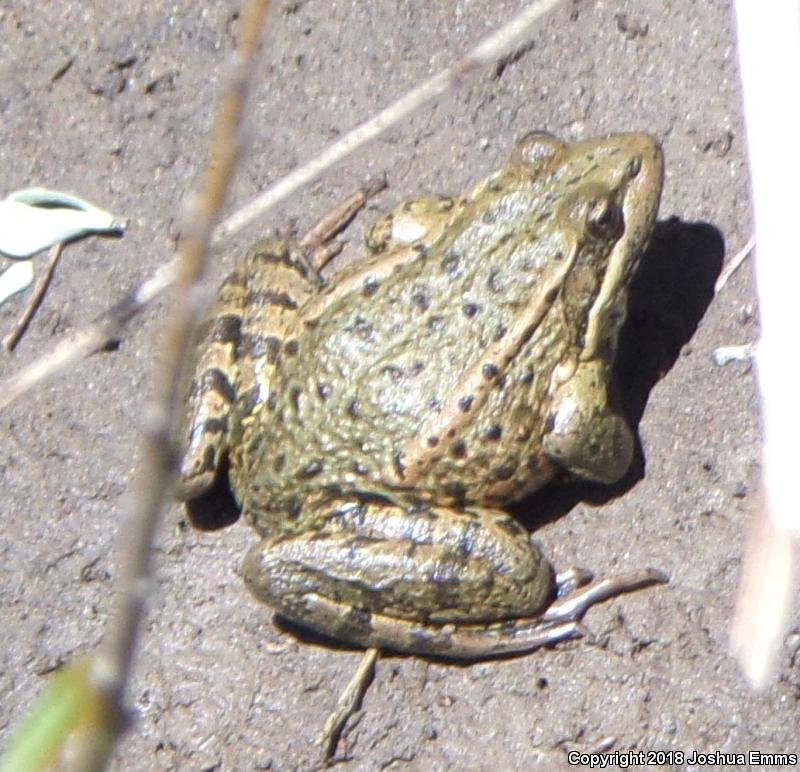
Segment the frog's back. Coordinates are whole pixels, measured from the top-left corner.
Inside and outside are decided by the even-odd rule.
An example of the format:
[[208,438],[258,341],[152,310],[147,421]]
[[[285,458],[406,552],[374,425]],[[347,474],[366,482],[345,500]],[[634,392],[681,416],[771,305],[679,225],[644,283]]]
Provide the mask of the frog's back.
[[[462,501],[485,501],[490,479],[509,479],[510,446],[532,467],[523,473],[518,495],[541,484],[552,472],[539,452],[536,428],[544,422],[549,374],[570,342],[551,325],[539,325],[526,344],[527,354],[499,366],[487,360],[487,351],[501,351],[524,307],[530,305],[550,253],[559,249],[557,234],[532,240],[520,236],[518,206],[497,195],[480,213],[470,212],[463,227],[452,228],[436,246],[396,268],[389,277],[337,299],[316,318],[304,321],[291,351],[282,355],[271,402],[261,420],[251,462],[271,490],[296,491],[299,485],[402,496],[404,490],[413,490],[415,497]],[[425,473],[406,469],[410,447],[423,448]],[[473,387],[477,376],[489,393],[479,399]]]

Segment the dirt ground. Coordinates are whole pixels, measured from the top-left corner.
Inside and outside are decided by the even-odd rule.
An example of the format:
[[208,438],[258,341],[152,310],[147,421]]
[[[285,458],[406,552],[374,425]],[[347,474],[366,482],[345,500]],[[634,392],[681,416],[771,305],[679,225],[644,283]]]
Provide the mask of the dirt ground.
[[[747,262],[716,297],[712,287],[723,261],[739,250],[752,233],[731,13],[726,0],[666,2],[565,2],[537,26],[519,55],[478,77],[385,135],[231,242],[213,264],[217,282],[248,243],[274,226],[302,228],[370,176],[385,173],[390,187],[350,231],[355,252],[363,225],[402,198],[422,192],[455,192],[501,164],[520,135],[543,127],[569,140],[619,130],[647,130],[664,142],[666,180],[658,228],[634,293],[619,360],[626,407],[638,430],[641,451],[628,477],[611,491],[584,485],[546,491],[517,508],[556,566],[585,565],[603,576],[651,565],[669,573],[670,585],[621,597],[591,610],[585,620],[595,637],[528,656],[461,667],[390,655],[381,660],[359,716],[340,744],[338,762],[348,769],[565,769],[568,750],[590,750],[611,736],[616,750],[704,752],[800,752],[798,626],[781,653],[779,678],[762,694],[751,693],[726,650],[745,528],[757,505],[760,447],[757,397],[751,364],[714,365],[710,354],[716,347],[753,341],[757,335],[752,264]],[[44,307],[15,355],[0,363],[3,377],[37,358],[65,335],[91,320],[173,254],[177,205],[194,180],[205,150],[215,98],[237,30],[237,3],[142,2],[5,0],[0,6],[0,192],[38,184],[73,191],[131,220],[123,240],[88,240],[68,248]],[[124,496],[137,462],[137,430],[166,313],[162,302],[137,319],[117,350],[83,361],[0,414],[0,478],[2,485],[0,672],[1,745],[56,666],[96,647],[111,621]],[[119,770],[313,769],[319,761],[313,740],[360,659],[360,653],[305,642],[273,624],[270,611],[251,600],[238,575],[239,561],[254,537],[244,525],[198,534],[172,506],[158,538],[154,592],[129,697],[133,722],[115,757]],[[248,153],[234,187],[230,212],[347,130],[459,56],[523,5],[519,0],[438,2],[276,1],[247,124]],[[22,308],[19,300],[0,309],[3,334]]]

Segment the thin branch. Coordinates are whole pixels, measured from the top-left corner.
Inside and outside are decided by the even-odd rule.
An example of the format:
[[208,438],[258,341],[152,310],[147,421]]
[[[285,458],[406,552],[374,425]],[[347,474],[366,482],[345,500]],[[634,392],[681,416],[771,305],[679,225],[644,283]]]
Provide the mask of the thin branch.
[[755,246],[755,236],[751,236],[741,250],[735,254],[723,269],[718,277],[714,287],[715,293],[719,293],[724,287],[733,274],[735,273],[744,261],[750,254]]
[[[212,246],[217,246],[304,185],[316,179],[320,174],[371,139],[395,125],[428,102],[461,84],[481,67],[493,62],[515,49],[534,22],[564,0],[538,0],[525,8],[507,24],[485,38],[462,59],[403,96],[372,119],[350,131],[334,144],[304,165],[276,183],[255,200],[243,207],[220,224],[213,233]],[[127,322],[173,282],[175,271],[174,261],[162,266],[159,271],[119,304],[70,338],[58,344],[56,348],[0,384],[0,409],[5,408],[31,388],[54,375],[76,360],[91,355],[119,336]]]
[[434,99],[460,84],[464,78],[483,66],[492,63],[515,48],[534,22],[562,0],[538,0],[524,9],[509,22],[479,43],[464,57],[410,91],[370,119],[346,134],[313,159],[277,182],[248,204],[222,222],[215,233],[214,243],[225,240],[303,186],[315,179],[324,171]]
[[3,339],[3,345],[7,352],[12,352],[27,329],[31,320],[36,313],[50,284],[64,247],[64,242],[55,243],[50,249],[48,262],[42,274],[36,284],[26,307],[12,329]]
[[378,648],[371,647],[366,650],[358,667],[347,686],[338,699],[335,709],[328,717],[318,738],[315,743],[321,747],[323,756],[325,760],[332,758],[336,750],[337,745],[348,720],[360,709],[366,691],[374,676],[375,665],[379,656]]
[[[186,236],[179,249],[172,310],[165,330],[162,354],[154,376],[154,394],[144,416],[140,467],[129,498],[121,543],[124,547],[118,585],[120,589],[114,622],[93,667],[93,678],[120,715],[136,643],[148,594],[152,539],[167,498],[167,492],[173,477],[172,440],[179,398],[180,375],[198,313],[197,303],[193,299],[204,271],[213,225],[223,206],[239,151],[239,132],[254,60],[258,50],[263,22],[270,0],[250,0],[244,4],[241,20],[241,41],[221,97],[210,144],[210,154],[202,180],[187,217],[184,232]],[[93,759],[89,768],[98,768],[103,759]]]

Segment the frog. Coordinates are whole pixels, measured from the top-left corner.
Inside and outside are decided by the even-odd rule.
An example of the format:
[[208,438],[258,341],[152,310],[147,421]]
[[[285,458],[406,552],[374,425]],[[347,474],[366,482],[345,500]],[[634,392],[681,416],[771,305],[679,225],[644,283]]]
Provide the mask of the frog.
[[596,582],[589,571],[555,572],[530,532],[506,509],[553,480],[568,477],[610,485],[620,480],[631,464],[634,436],[619,408],[613,373],[619,331],[625,319],[629,286],[656,220],[663,180],[663,155],[658,141],[643,132],[614,134],[568,143],[547,132],[531,132],[517,143],[506,164],[456,197],[428,195],[403,202],[377,220],[366,233],[364,257],[326,279],[321,270],[338,250],[333,238],[366,200],[366,193],[314,229],[305,239],[267,238],[254,245],[222,285],[200,334],[187,415],[188,432],[176,487],[191,516],[223,498],[259,534],[240,571],[251,592],[291,623],[346,644],[438,658],[470,660],[517,653],[583,634],[580,619],[588,606],[616,594],[667,580],[662,572],[651,568]]

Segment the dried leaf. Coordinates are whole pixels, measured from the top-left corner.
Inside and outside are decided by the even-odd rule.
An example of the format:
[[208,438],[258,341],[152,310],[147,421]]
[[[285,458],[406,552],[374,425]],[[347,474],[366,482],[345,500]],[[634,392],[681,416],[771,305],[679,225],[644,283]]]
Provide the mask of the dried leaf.
[[34,274],[33,264],[31,260],[22,260],[12,263],[0,276],[0,305],[2,305],[8,298],[25,289],[33,282]]
[[0,252],[12,258],[27,258],[57,243],[96,233],[117,233],[124,230],[124,224],[109,213],[74,195],[42,188],[30,188],[10,193],[0,204]]

